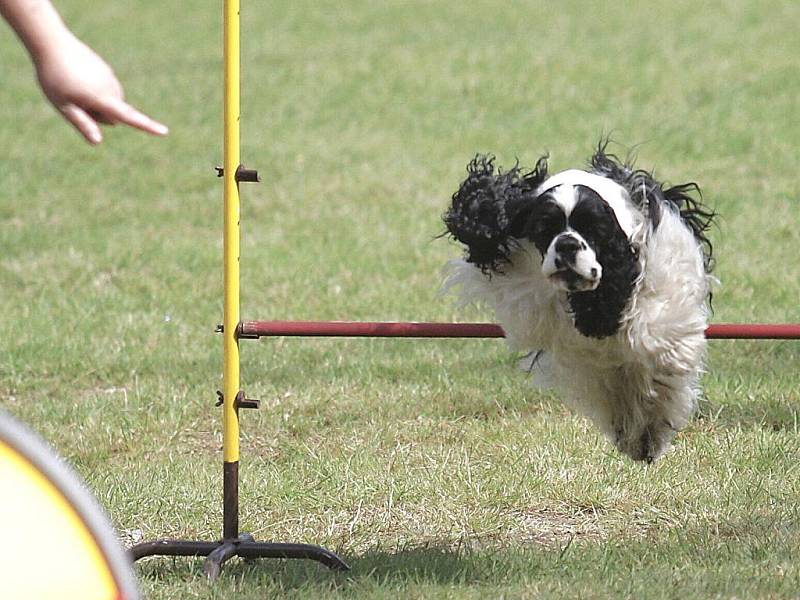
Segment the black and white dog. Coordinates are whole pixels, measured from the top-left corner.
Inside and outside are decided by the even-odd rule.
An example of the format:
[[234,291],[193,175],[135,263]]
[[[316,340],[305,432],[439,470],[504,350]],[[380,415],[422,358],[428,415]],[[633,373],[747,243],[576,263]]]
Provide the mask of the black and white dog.
[[667,450],[675,433],[688,422],[696,405],[706,352],[705,331],[710,311],[712,248],[706,234],[715,215],[701,205],[699,188],[693,183],[668,187],[606,151],[607,143],[600,143],[587,170],[570,169],[549,176],[546,157],[541,158],[531,172],[495,169],[494,157],[479,155],[468,164],[468,174],[443,217],[449,234],[465,246],[465,258],[448,262],[444,289],[458,289],[461,304],[479,303],[493,310],[512,349],[530,353],[525,363],[539,386],[558,388],[569,404],[592,419],[622,452],[634,459],[651,462]]

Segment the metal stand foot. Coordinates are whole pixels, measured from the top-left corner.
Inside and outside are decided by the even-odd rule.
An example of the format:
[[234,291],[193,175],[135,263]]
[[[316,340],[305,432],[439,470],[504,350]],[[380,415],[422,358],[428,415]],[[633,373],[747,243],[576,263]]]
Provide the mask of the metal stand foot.
[[221,571],[222,566],[227,560],[236,555],[237,545],[233,542],[223,542],[208,555],[204,563],[203,569],[205,574],[211,581],[215,581],[218,577]]
[[204,571],[211,581],[216,580],[224,563],[232,557],[237,556],[246,559],[266,558],[305,559],[317,561],[332,570],[345,571],[350,568],[345,561],[333,552],[322,547],[310,544],[257,542],[248,534],[242,534],[237,539],[214,542],[179,540],[159,540],[137,544],[128,551],[133,561],[150,556],[206,556]]

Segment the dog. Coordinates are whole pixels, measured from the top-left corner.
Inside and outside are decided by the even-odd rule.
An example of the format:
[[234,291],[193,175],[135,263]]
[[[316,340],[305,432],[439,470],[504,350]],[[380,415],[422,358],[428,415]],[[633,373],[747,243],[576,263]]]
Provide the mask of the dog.
[[674,435],[687,424],[697,406],[706,354],[705,331],[711,311],[713,248],[707,236],[716,214],[704,205],[699,187],[694,183],[669,186],[607,151],[608,141],[600,141],[585,170],[572,169],[549,175],[547,155],[539,159],[532,171],[525,172],[517,165],[506,171],[496,167],[492,155],[478,155],[468,164],[466,177],[443,216],[447,234],[464,246],[464,257],[447,263],[443,290],[458,293],[460,307],[473,303],[492,309],[512,350],[528,353],[521,365],[531,372],[536,385],[558,389],[567,404],[591,419],[622,453],[637,461],[653,462],[670,448]]

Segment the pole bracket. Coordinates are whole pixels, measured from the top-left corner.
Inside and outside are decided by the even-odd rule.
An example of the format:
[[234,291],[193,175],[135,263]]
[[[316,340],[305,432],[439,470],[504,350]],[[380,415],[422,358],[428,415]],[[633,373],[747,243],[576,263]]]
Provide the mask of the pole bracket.
[[[247,398],[246,397],[244,390],[240,390],[237,394],[234,400],[234,407],[236,410],[241,409],[260,409],[260,400]],[[224,393],[220,390],[216,390],[217,400],[215,404],[216,408],[224,404]]]
[[246,398],[244,390],[240,390],[237,394],[234,401],[234,406],[237,410],[241,408],[242,409],[258,409],[260,406],[260,401],[256,399],[252,399]]
[[[242,163],[236,169],[234,177],[237,183],[240,182],[252,182],[256,183],[261,181],[260,177],[256,169],[248,169]],[[216,166],[217,176],[220,178],[224,176],[224,167],[220,166]]]

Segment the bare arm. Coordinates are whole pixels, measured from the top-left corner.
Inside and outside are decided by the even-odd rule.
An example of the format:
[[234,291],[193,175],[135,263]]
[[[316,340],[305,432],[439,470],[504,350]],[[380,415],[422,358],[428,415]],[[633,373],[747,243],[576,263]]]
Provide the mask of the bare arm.
[[123,89],[109,65],[99,56],[70,32],[49,0],[0,0],[0,13],[15,31],[28,51],[35,66],[38,79],[44,94],[62,115],[92,144],[100,143],[103,139],[99,123],[112,125],[122,123],[155,135],[165,135],[168,131],[166,126],[152,119],[124,101]]

